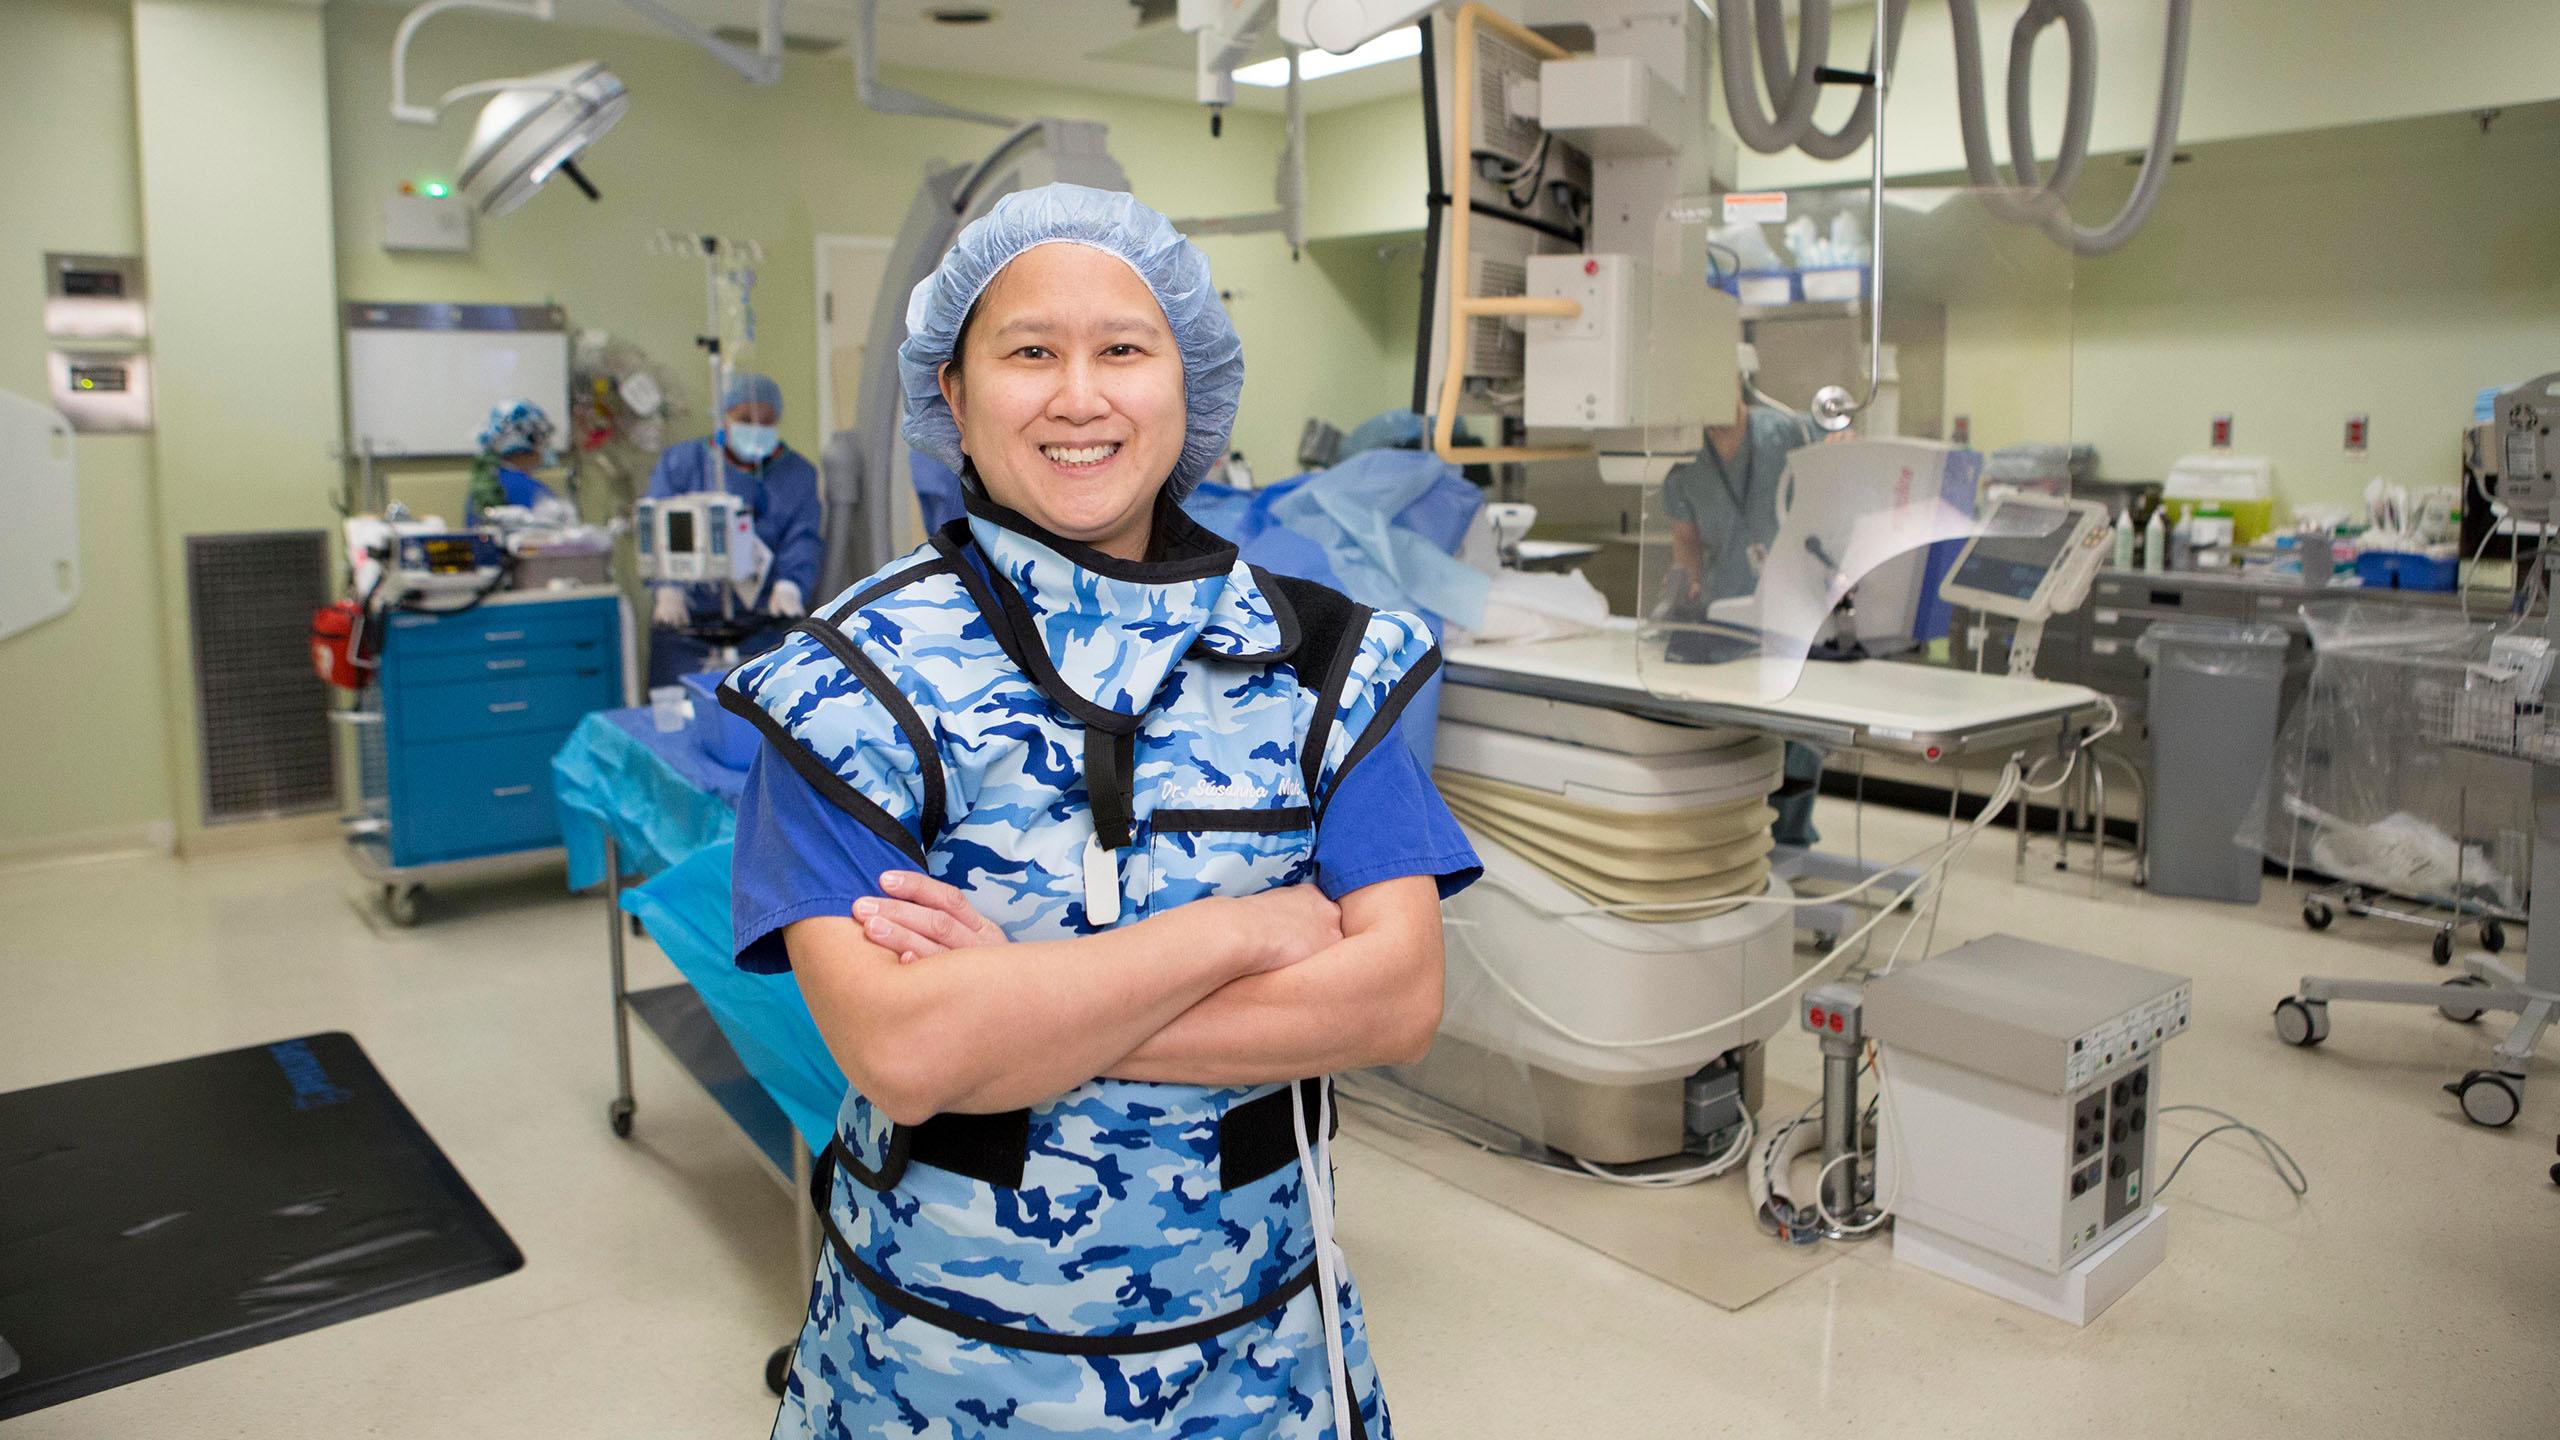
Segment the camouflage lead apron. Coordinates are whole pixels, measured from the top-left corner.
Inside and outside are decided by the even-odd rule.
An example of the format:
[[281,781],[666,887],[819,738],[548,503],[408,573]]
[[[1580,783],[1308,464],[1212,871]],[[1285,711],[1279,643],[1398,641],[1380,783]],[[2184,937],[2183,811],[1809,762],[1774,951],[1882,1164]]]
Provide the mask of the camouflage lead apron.
[[[1379,743],[1439,660],[1421,621],[1257,570],[1169,504],[1157,511],[1155,559],[1125,563],[1058,537],[972,493],[969,516],[800,624],[783,646],[738,668],[721,693],[815,787],[1021,942],[1089,935],[1208,895],[1243,896],[1310,879],[1315,828],[1334,786]],[[1292,1137],[1291,1095],[1312,1103],[1315,1084],[1212,1087],[1096,1079],[1025,1111],[896,1125],[851,1092],[820,1177],[829,1242],[774,1433],[779,1437],[1334,1437],[1324,1326],[1339,1326],[1355,1436],[1390,1435],[1355,1288],[1344,1278],[1320,1307],[1314,1217]]]

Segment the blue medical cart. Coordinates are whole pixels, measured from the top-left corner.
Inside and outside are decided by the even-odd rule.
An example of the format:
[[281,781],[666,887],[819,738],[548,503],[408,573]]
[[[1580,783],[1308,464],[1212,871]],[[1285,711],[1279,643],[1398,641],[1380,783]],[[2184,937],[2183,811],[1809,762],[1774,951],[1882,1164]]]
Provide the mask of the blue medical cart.
[[496,594],[466,609],[394,610],[384,617],[378,688],[379,774],[365,788],[379,788],[379,814],[350,836],[350,856],[361,874],[382,885],[386,913],[397,925],[415,923],[417,891],[429,881],[457,878],[493,865],[556,857],[561,843],[550,761],[583,716],[633,703],[632,631],[619,593],[607,587],[582,586]]

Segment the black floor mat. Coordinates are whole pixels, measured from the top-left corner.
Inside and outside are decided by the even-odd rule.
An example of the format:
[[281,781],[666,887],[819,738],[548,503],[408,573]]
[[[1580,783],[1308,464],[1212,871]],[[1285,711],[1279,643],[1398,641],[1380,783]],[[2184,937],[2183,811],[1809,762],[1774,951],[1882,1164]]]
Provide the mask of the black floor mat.
[[0,1379],[0,1419],[502,1275],[521,1267],[523,1256],[348,1034],[331,1033],[0,1094],[0,1338],[16,1351],[21,1369]]

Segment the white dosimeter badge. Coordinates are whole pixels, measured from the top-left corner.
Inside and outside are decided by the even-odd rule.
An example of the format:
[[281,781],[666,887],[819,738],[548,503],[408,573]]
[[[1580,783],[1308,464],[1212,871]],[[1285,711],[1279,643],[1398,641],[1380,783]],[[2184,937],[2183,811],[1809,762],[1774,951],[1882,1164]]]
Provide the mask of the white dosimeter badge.
[[1108,927],[1116,923],[1120,915],[1120,887],[1116,853],[1103,847],[1097,837],[1088,836],[1084,849],[1082,872],[1086,917],[1088,924],[1096,928]]

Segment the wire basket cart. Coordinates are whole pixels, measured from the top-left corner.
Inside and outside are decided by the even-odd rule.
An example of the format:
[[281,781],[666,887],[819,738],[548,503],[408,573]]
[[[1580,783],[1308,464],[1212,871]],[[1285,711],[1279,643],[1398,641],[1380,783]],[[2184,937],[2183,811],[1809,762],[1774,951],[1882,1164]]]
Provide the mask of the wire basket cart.
[[2449,965],[2466,927],[2491,954],[2505,950],[2509,926],[2524,922],[2522,877],[2531,872],[2533,825],[2516,798],[2525,790],[2506,766],[2477,760],[2440,740],[2442,726],[2428,708],[2464,691],[2494,642],[2486,626],[2357,601],[2324,601],[2302,607],[2315,647],[2314,672],[2280,740],[2281,810],[2265,827],[2265,849],[2284,861],[2289,881],[2306,867],[2329,879],[2304,894],[2300,915],[2307,928],[2326,931],[2341,913],[2431,930],[2431,959]]
[[[2492,1051],[2491,1065],[2471,1070],[2444,1088],[2458,1098],[2466,1118],[2485,1126],[2505,1126],[2517,1117],[2527,1070],[2544,1032],[2560,1014],[2560,916],[2544,915],[2531,928],[2521,969],[2482,952],[2462,956],[2463,973],[2436,986],[2309,977],[2275,1008],[2274,1023],[2279,1039],[2298,1046],[2317,1045],[2329,1034],[2328,1004],[2334,1000],[2434,1006],[2447,1021],[2470,1025],[2492,1010],[2516,1014],[2516,1022]],[[2530,768],[2534,832],[2539,840],[2560,839],[2560,724],[2545,704],[2548,656],[2529,667],[2482,665],[2418,681],[2411,694],[2424,737],[2454,751],[2524,761]],[[2536,905],[2560,904],[2560,878],[2539,874],[2541,865],[2560,861],[2549,845],[2538,845],[2534,860]]]

